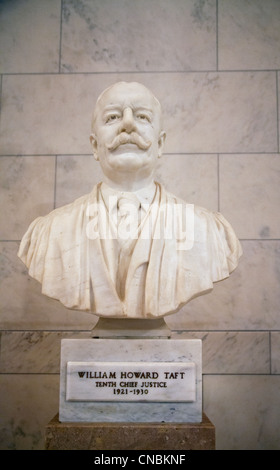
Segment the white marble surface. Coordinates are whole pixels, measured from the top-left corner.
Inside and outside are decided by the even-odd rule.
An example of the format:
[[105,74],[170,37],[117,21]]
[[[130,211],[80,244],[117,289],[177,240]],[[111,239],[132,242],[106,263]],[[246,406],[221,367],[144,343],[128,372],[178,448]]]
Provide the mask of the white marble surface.
[[[141,2],[132,2],[128,0],[102,0],[83,0],[76,2],[65,0],[63,4],[63,18],[61,68],[63,72],[143,71],[168,70],[214,70],[216,65],[215,42],[216,5],[214,0],[209,0],[205,2],[173,0],[171,4],[170,0],[141,0]],[[191,43],[191,47],[184,46]]]
[[272,373],[275,374],[280,374],[280,332],[278,331],[276,332],[272,332],[271,335],[271,349]]
[[1,209],[0,218],[0,239],[5,240],[17,240],[21,238],[29,223],[41,214],[46,214],[54,208],[55,159],[54,156],[23,157],[19,156],[4,156],[0,158]]
[[159,162],[156,172],[156,180],[163,184],[171,192],[189,203],[196,204],[214,211],[218,211],[218,200],[217,196],[218,182],[218,160],[217,155],[172,154],[163,155]]
[[74,311],[70,313],[65,307],[59,304],[56,300],[48,298],[41,293],[41,287],[39,283],[29,277],[25,269],[22,269],[22,264],[17,261],[18,242],[0,242],[0,259],[1,271],[0,294],[1,298],[0,313],[0,324],[2,329],[13,329],[18,330],[27,329],[36,330],[77,329],[92,329],[97,320],[93,315],[85,313],[81,318],[81,314]]
[[[203,374],[270,374],[270,340],[268,332],[239,331],[181,332],[172,333],[176,338],[187,339],[196,338],[202,340],[203,346],[202,350]],[[276,332],[271,334],[275,336],[275,357],[277,357],[277,334]]]
[[[140,226],[135,244],[129,253],[123,252],[123,262],[119,262],[118,253],[112,246],[116,246],[115,236],[107,230],[113,225],[113,215],[106,215],[104,201],[100,206],[104,193],[103,184],[94,187],[93,191],[72,203],[34,220],[23,237],[17,254],[26,267],[31,277],[40,282],[44,294],[59,301],[69,309],[90,312],[99,316],[121,318],[156,318],[176,312],[181,306],[189,302],[195,297],[206,294],[214,288],[214,283],[226,279],[237,268],[242,252],[241,246],[231,226],[221,214],[211,212],[196,206],[188,205],[165,191],[162,186],[153,184],[154,201],[151,205]],[[158,231],[162,219],[169,230],[182,226],[186,216],[187,224],[178,235],[172,231],[172,237],[166,232]],[[95,220],[89,217],[88,207],[97,207],[99,203],[98,216]],[[99,237],[89,235],[88,228],[91,223]],[[124,273],[118,272],[125,262],[129,265]],[[113,192],[115,200],[122,192]],[[118,289],[118,283],[122,285],[123,293]],[[152,230],[147,230],[152,223]],[[153,235],[160,232],[160,237]],[[132,194],[140,195],[139,191]],[[116,242],[120,244],[119,236]]]
[[[207,297],[194,299],[192,303],[182,308],[180,312],[170,317],[166,317],[166,322],[171,329],[181,328],[185,329],[236,330],[258,330],[269,329],[276,330],[280,328],[279,308],[280,296],[278,268],[279,264],[280,244],[278,240],[263,241],[259,240],[252,241],[242,240],[243,254],[242,261],[234,276],[215,286],[217,291],[210,293]],[[238,290],[238,297],[232,293]]]
[[[276,239],[280,237],[279,199],[280,175],[280,161],[279,154],[247,154],[243,155],[220,155],[219,167],[220,171],[220,209],[237,229],[238,236],[242,239],[247,238],[258,239]],[[233,205],[233,198],[235,202]]]
[[280,17],[280,5],[278,0],[257,0],[251,1],[237,0],[233,1],[223,0],[219,0],[219,66],[222,69],[235,70],[249,69],[279,69],[280,65],[280,58],[279,54],[280,42],[280,31],[279,27]]
[[45,425],[57,414],[59,403],[59,376],[51,374],[1,374],[0,379],[1,424],[0,427],[0,450],[44,450],[45,432]]
[[102,177],[102,171],[98,162],[94,159],[93,155],[59,155],[57,159],[56,188],[56,199],[55,204],[57,208],[73,201],[79,197],[91,191],[94,185],[101,181]]
[[[60,397],[59,418],[61,422],[124,422],[200,422],[202,418],[202,383],[201,340],[161,339],[108,340],[98,339],[64,339],[61,343]],[[192,402],[177,402],[175,396],[173,402],[139,402],[135,403],[126,401],[121,402],[109,401],[67,401],[66,393],[67,389],[67,366],[68,362],[114,362],[123,363],[126,370],[130,363],[139,362],[143,363],[160,362],[184,363],[190,362],[195,364],[196,373],[195,388],[196,401]]]
[[81,333],[64,331],[62,332],[50,331],[3,331],[1,333],[0,368],[0,372],[3,374],[59,374],[60,368],[60,359],[61,339],[69,337],[80,337],[84,339],[86,337],[90,338],[90,333],[82,332]]
[[216,376],[204,376],[203,387],[204,411],[216,427],[216,436],[217,450],[274,450],[279,449],[279,435],[280,431],[279,427],[280,417],[280,376],[258,375],[234,375]]
[[0,73],[37,73],[58,72],[59,66],[59,49],[60,27],[60,0],[44,0],[44,2],[39,2],[36,0],[21,0],[16,2],[6,1],[1,2],[0,9],[0,41],[1,45],[0,68]]

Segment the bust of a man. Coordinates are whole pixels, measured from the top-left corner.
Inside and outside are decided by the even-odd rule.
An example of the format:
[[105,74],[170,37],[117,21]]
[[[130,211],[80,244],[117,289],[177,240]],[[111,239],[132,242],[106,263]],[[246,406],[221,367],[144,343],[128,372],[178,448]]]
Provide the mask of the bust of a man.
[[63,207],[56,209],[46,216],[37,218],[31,225],[22,239],[18,255],[28,268],[30,275],[42,284],[42,293],[58,300],[68,308],[95,313],[100,317],[121,318],[158,318],[175,312],[193,298],[211,291],[215,282],[227,278],[236,267],[242,252],[240,244],[232,228],[222,215],[185,202],[165,190],[154,178],[157,160],[162,154],[165,136],[162,126],[161,105],[149,89],[138,83],[119,82],[106,89],[98,98],[93,116],[90,140],[95,158],[99,161],[104,174],[103,181],[96,185],[90,193]]

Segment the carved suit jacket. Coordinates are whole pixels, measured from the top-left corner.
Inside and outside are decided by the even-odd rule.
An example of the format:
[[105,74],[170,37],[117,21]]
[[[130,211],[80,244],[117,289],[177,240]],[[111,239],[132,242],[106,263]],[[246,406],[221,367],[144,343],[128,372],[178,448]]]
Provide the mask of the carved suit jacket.
[[[139,227],[137,236],[121,261],[118,246],[109,212],[101,196],[101,183],[93,188],[92,192],[63,207],[56,209],[47,215],[34,220],[21,241],[18,255],[28,268],[30,275],[42,284],[42,293],[59,301],[69,309],[80,310],[106,317],[125,318],[157,318],[177,311],[186,303],[195,297],[209,292],[213,287],[213,283],[227,277],[236,267],[242,252],[241,246],[232,228],[222,215],[185,202],[168,192],[158,183],[155,197]],[[121,297],[117,288],[120,261],[126,264],[124,279],[124,291]]]

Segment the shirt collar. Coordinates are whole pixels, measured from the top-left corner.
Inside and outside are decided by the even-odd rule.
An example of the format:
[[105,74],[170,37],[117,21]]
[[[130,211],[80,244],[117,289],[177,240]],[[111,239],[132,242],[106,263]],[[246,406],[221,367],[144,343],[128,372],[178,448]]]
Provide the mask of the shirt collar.
[[[156,190],[156,186],[153,181],[151,184],[137,191],[134,191],[134,193],[140,201],[142,211],[143,209],[145,212],[152,202],[154,198]],[[127,192],[123,191],[119,191],[109,187],[106,183],[102,182],[101,186],[101,190],[102,196],[107,207],[109,207],[109,198],[113,198],[110,201],[115,200],[117,205],[117,200]],[[111,203],[110,205],[111,209],[112,207]]]

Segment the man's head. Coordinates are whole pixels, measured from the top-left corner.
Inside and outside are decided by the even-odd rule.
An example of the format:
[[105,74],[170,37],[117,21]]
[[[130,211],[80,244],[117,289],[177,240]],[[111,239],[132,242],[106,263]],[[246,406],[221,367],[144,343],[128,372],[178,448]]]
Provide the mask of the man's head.
[[105,90],[100,96],[97,101],[92,120],[92,133],[90,137],[95,158],[100,161],[104,174],[112,181],[125,174],[127,178],[132,177],[143,180],[153,173],[156,166],[157,158],[161,156],[166,133],[162,129],[161,105],[150,91],[141,84],[134,82],[118,82]]

